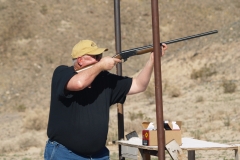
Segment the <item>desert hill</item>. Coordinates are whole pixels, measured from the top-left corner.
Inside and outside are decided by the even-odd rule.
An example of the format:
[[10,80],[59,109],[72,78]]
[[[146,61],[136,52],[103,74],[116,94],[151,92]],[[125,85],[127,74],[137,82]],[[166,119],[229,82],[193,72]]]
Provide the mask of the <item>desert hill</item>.
[[[27,156],[31,159],[42,159],[43,148],[46,138],[46,128],[50,96],[50,85],[52,73],[56,66],[61,64],[72,65],[70,54],[72,47],[81,39],[92,39],[100,46],[109,48],[105,55],[111,56],[115,55],[114,14],[113,1],[105,0],[100,1],[94,0],[74,0],[70,1],[62,0],[43,1],[28,0],[22,1],[0,0],[0,64],[1,68],[0,91],[0,113],[1,131],[0,158],[10,159],[14,154],[18,154],[20,160]],[[240,78],[240,45],[240,2],[236,0],[201,1],[193,0],[180,1],[170,0],[165,1],[159,0],[160,36],[161,42],[213,30],[219,30],[217,34],[169,45],[168,50],[161,61],[162,67],[164,119],[183,120],[183,135],[223,143],[240,143],[240,138],[238,134],[240,130],[240,119],[238,106],[240,94],[239,90]],[[122,50],[148,45],[152,43],[151,2],[146,0],[121,0],[121,18]],[[139,95],[129,96],[125,104],[125,129],[126,133],[132,130],[141,131],[141,121],[155,121],[154,76],[146,92]],[[143,66],[148,58],[149,54],[133,57],[123,64],[123,75],[134,76]],[[108,141],[116,140],[117,127],[116,122],[116,106],[111,111],[111,120]],[[230,152],[220,154],[217,159],[225,158],[233,158]],[[210,153],[208,158],[199,155],[199,159],[214,159],[214,154]],[[15,146],[10,142],[16,141]]]

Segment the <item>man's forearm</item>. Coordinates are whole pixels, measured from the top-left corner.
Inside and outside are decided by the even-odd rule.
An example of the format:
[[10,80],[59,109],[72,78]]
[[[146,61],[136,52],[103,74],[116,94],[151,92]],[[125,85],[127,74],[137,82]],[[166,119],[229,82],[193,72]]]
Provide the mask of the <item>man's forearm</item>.
[[153,60],[149,60],[146,64],[145,66],[140,72],[136,78],[138,84],[142,91],[146,90],[147,87],[149,83],[153,70],[153,65],[154,65],[152,61]]
[[93,81],[96,77],[102,70],[98,65],[97,63],[95,64],[90,68],[81,72],[80,72],[73,77],[71,78],[66,87],[67,90],[73,91],[77,91],[82,90],[87,87],[90,86]]

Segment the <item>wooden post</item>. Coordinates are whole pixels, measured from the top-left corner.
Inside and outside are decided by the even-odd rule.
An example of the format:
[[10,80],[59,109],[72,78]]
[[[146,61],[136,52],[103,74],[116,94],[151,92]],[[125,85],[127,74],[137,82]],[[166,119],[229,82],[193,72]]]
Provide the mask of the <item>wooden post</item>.
[[158,159],[161,160],[165,160],[165,137],[163,119],[163,111],[162,92],[162,87],[161,68],[161,58],[162,52],[159,44],[160,44],[159,22],[158,5],[158,0],[152,0],[151,7],[152,5],[152,23],[153,37],[153,41],[154,61],[154,69],[155,85],[155,89],[156,109],[157,126],[158,148]]
[[195,150],[188,150],[188,160],[195,160]]

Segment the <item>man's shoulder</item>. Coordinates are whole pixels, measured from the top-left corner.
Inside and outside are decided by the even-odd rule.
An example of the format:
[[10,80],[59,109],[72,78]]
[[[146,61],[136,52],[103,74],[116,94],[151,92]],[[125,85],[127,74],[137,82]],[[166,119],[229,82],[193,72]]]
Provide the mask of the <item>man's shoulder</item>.
[[55,70],[61,70],[65,69],[72,68],[72,66],[62,65],[58,65],[60,66],[57,66]]
[[53,73],[53,77],[60,77],[58,76],[62,77],[62,75],[66,75],[65,76],[70,74],[71,75],[77,74],[76,73],[73,68],[73,66],[69,66],[71,67],[65,65],[61,65],[57,67],[56,68]]
[[61,65],[57,67],[56,68],[54,71],[55,72],[62,72],[68,70],[73,70],[73,66],[69,66],[71,67],[65,65]]

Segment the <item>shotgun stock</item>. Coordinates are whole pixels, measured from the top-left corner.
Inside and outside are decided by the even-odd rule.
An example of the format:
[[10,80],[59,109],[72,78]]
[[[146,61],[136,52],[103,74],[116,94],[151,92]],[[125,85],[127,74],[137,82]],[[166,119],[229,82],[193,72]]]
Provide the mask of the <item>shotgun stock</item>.
[[[153,51],[153,45],[146,45],[148,46],[139,47],[123,51],[118,54],[117,54],[112,58],[117,58],[125,61],[130,57],[137,55],[139,55],[151,52]],[[179,42],[196,38],[213,34],[218,33],[217,29],[212,31],[206,32],[198,34],[185,37],[172,40],[160,43],[160,45],[163,43],[168,44],[166,45]],[[83,68],[82,69],[77,71],[78,72],[79,72],[86,69],[90,68],[92,65],[88,66],[87,66]]]

